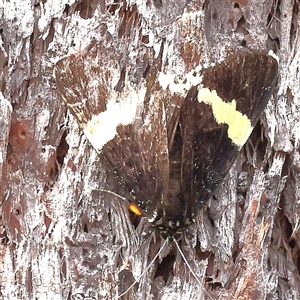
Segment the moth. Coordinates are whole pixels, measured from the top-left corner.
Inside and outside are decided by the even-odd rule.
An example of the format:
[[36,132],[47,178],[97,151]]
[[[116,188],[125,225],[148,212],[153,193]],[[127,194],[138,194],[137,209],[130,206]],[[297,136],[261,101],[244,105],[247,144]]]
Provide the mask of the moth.
[[67,57],[59,60],[55,68],[55,75],[58,92],[76,117],[82,129],[95,150],[105,158],[108,167],[115,174],[116,190],[125,190],[132,209],[148,219],[159,231],[163,238],[179,238],[187,226],[193,222],[200,211],[229,171],[239,152],[247,140],[273,92],[277,78],[278,64],[275,58],[264,52],[244,52],[231,55],[221,62],[204,69],[200,65],[179,76],[152,65],[146,77],[133,80],[129,68],[122,72],[116,62],[107,62],[96,45],[86,53]]

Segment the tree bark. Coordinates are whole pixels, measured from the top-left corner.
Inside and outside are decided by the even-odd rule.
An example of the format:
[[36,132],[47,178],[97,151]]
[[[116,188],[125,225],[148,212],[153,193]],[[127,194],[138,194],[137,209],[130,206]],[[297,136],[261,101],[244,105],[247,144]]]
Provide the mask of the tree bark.
[[[114,0],[68,1],[22,1],[0,3],[1,20],[0,72],[0,123],[1,235],[0,256],[1,262],[0,299],[115,299],[137,278],[139,283],[125,294],[124,299],[300,299],[299,256],[300,159],[299,150],[300,128],[300,91],[299,68],[300,64],[299,1],[258,1],[143,0],[129,1]],[[156,233],[151,233],[147,219],[138,220],[129,215],[126,205],[120,198],[103,191],[110,189],[103,158],[95,152],[79,128],[76,120],[69,112],[57,92],[52,72],[58,60],[72,54],[86,53],[96,43],[103,47],[103,71],[110,74],[107,80],[117,91],[126,85],[124,71],[132,85],[149,76],[151,68],[163,69],[174,74],[183,74],[200,65],[218,62],[228,55],[246,49],[273,50],[279,58],[279,78],[276,91],[264,114],[227,177],[180,244],[191,267],[197,275],[197,281],[176,249],[169,243],[142,278],[138,278],[164,243]]]

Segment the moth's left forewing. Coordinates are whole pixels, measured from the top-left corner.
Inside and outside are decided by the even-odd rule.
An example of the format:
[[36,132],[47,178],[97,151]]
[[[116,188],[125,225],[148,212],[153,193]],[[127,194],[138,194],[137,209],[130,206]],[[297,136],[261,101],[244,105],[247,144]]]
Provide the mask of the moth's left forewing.
[[221,63],[204,71],[202,83],[191,89],[183,105],[180,118],[182,142],[182,184],[184,201],[189,209],[186,216],[191,217],[199,211],[218,185],[225,177],[235,159],[238,152],[247,140],[252,131],[254,126],[265,107],[272,93],[277,77],[277,61],[269,55],[261,53],[245,53],[231,56]]
[[204,72],[203,79],[201,87],[216,91],[217,94],[223,101],[228,102],[236,101],[236,110],[240,112],[251,120],[252,125],[254,125],[266,106],[276,83],[278,74],[278,64],[275,58],[265,53],[255,52],[253,53],[243,53],[239,55],[232,55],[216,66],[209,68]]

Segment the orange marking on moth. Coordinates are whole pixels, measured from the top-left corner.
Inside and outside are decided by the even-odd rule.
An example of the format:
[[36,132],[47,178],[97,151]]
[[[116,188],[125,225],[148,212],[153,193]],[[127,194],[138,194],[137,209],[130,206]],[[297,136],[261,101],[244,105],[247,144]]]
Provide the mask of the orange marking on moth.
[[136,215],[141,216],[142,214],[140,210],[134,203],[130,203],[128,209],[134,213]]

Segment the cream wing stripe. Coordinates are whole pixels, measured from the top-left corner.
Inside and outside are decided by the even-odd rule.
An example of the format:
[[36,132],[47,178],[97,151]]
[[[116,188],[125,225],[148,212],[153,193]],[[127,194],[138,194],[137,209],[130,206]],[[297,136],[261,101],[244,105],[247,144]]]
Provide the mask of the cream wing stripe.
[[127,125],[133,123],[135,119],[136,115],[137,106],[144,101],[145,94],[146,92],[146,88],[141,88],[137,93],[133,88],[126,96],[120,97],[117,102],[116,98],[114,99],[110,99],[107,104],[107,108],[106,111],[102,112],[97,115],[93,116],[91,120],[89,120],[83,130],[88,139],[96,151],[100,152],[104,145],[115,137],[117,133],[117,129],[118,125]]
[[202,88],[198,90],[198,101],[206,104],[211,105],[212,109],[216,122],[220,124],[222,123],[228,125],[228,136],[232,141],[235,144],[239,147],[242,147],[245,143],[250,135],[253,129],[250,119],[245,115],[240,112],[236,109],[236,102],[237,101],[233,100],[229,103],[224,102],[217,94],[216,90],[211,90],[207,88]]

